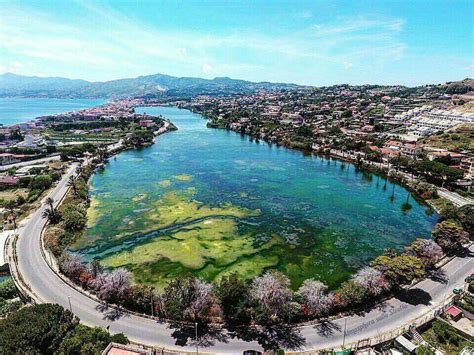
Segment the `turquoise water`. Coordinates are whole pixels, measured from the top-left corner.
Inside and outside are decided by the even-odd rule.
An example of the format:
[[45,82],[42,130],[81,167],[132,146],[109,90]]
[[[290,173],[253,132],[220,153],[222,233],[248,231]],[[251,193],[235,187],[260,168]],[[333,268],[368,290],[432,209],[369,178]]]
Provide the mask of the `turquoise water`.
[[29,121],[37,117],[50,114],[54,114],[87,108],[103,104],[105,100],[87,99],[54,99],[32,98],[0,98],[0,124],[6,126]]
[[[129,268],[139,282],[161,285],[168,279],[189,272],[214,281],[232,270],[247,278],[268,269],[278,269],[290,277],[294,288],[306,278],[313,277],[323,280],[333,287],[349,277],[352,272],[383,252],[384,248],[401,248],[416,237],[428,237],[437,219],[425,206],[416,202],[407,190],[370,173],[357,170],[353,165],[252,141],[249,137],[227,131],[206,128],[206,121],[199,115],[175,108],[163,107],[154,108],[146,107],[136,111],[163,115],[171,120],[180,130],[159,136],[155,145],[147,148],[123,152],[111,160],[105,169],[94,176],[91,185],[92,207],[89,211],[91,219],[87,234],[75,247],[86,259],[99,258],[108,266]],[[250,239],[250,243],[236,243],[237,238]],[[191,205],[197,200],[199,207]]]

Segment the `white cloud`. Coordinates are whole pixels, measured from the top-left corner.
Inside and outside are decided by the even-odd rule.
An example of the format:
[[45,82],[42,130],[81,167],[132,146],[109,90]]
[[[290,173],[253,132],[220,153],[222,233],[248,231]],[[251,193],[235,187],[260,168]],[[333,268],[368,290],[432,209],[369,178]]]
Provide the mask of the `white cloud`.
[[342,64],[345,69],[349,69],[353,67],[353,63],[347,61],[343,61],[343,63]]
[[[108,7],[87,1],[77,1],[74,3],[88,15],[82,19],[64,23],[48,14],[20,7],[8,9],[8,17],[3,15],[0,34],[0,57],[3,52],[18,62],[30,61],[37,64],[27,67],[27,74],[34,74],[47,69],[49,75],[72,76],[69,72],[73,70],[85,79],[98,79],[102,80],[160,72],[180,76],[200,74],[222,76],[247,77],[251,75],[269,81],[269,73],[288,72],[289,67],[294,71],[305,71],[309,68],[319,68],[331,64],[337,67],[343,66],[348,71],[361,62],[392,62],[404,56],[406,46],[398,37],[404,26],[403,19],[368,19],[363,17],[339,18],[330,23],[313,24],[304,29],[283,34],[263,34],[251,29],[217,34],[204,32],[168,31],[136,21]],[[311,22],[314,18],[309,11],[302,11],[299,16]],[[229,52],[243,54],[230,57]],[[7,67],[5,60],[1,66]]]
[[206,63],[202,67],[202,72],[207,75],[211,74],[212,72],[212,66]]

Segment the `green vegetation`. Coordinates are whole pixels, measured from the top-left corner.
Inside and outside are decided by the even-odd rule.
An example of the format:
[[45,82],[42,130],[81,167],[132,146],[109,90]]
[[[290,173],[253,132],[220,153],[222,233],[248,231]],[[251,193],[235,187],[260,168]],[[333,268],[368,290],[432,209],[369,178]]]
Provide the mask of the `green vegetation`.
[[468,124],[467,125],[463,125],[448,133],[448,132],[436,135],[431,136],[423,141],[428,146],[445,149],[452,151],[463,151],[465,150],[474,153],[474,127]]
[[0,353],[5,354],[43,354],[47,355],[56,353],[65,354],[100,354],[111,341],[127,344],[129,340],[122,334],[112,336],[105,330],[98,328],[90,328],[79,324],[79,320],[70,312],[57,305],[47,304],[35,305],[37,306],[26,307],[9,315],[6,319],[0,320]]
[[474,346],[474,343],[460,336],[456,329],[447,323],[439,320],[434,320],[430,327],[420,335],[429,343],[436,348],[441,350],[449,354],[456,354],[460,352],[464,347],[469,346]]
[[18,297],[17,290],[12,279],[8,278],[0,282],[0,318],[4,317],[22,307],[22,302],[14,299]]
[[[0,190],[0,205],[7,210],[0,216],[2,222],[6,223],[7,228],[14,227],[9,224],[14,224],[39,206],[38,202],[48,189],[50,189],[53,183],[59,180],[64,171],[65,167],[64,163],[58,162],[50,163],[46,166],[34,167],[29,170],[29,175],[20,178],[17,186],[3,186]],[[17,169],[14,169],[9,173],[14,174]]]

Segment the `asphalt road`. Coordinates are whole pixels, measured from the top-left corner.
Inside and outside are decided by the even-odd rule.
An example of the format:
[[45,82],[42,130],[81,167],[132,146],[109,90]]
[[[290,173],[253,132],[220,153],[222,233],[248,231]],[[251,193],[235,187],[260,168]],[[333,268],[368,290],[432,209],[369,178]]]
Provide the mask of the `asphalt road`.
[[438,188],[438,192],[439,196],[449,200],[450,201],[458,207],[470,204],[473,204],[474,202],[473,200],[459,195],[459,194],[455,193],[443,188]]
[[[177,338],[173,337],[174,330],[168,325],[152,320],[130,315],[118,315],[110,309],[106,310],[101,309],[100,304],[79,292],[67,284],[52,271],[44,259],[40,247],[40,233],[46,221],[41,217],[44,205],[30,217],[20,229],[20,236],[17,243],[18,267],[25,281],[40,299],[40,302],[55,303],[71,309],[86,325],[108,327],[112,333],[123,332],[133,341],[145,344],[165,347],[171,349],[177,349],[195,351],[196,349],[193,339],[189,339],[185,346],[177,345]],[[442,302],[454,287],[462,285],[464,278],[474,271],[474,257],[458,257],[443,267],[450,277],[448,285],[428,280],[419,283],[405,302],[394,298],[365,314],[352,316],[335,320],[328,326],[304,326],[298,329],[301,336],[300,349],[305,350],[341,347],[344,338],[346,344],[382,334],[404,325],[409,325],[413,320]],[[209,352],[230,353],[237,353],[250,349],[262,349],[256,341],[250,342],[232,338],[210,341],[209,346],[200,350]],[[67,191],[66,181],[73,172],[72,168],[50,194],[57,202]],[[423,299],[420,304],[415,304],[416,295]],[[344,337],[344,325],[347,329]]]

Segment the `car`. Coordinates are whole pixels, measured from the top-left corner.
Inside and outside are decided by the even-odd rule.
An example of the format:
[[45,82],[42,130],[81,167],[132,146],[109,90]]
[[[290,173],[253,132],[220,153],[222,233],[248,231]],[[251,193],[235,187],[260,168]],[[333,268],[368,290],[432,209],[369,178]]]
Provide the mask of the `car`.
[[474,280],[474,273],[472,273],[472,274],[466,277],[464,281],[467,283],[473,282]]
[[453,293],[457,295],[462,293],[462,289],[460,288],[454,288],[453,291]]

